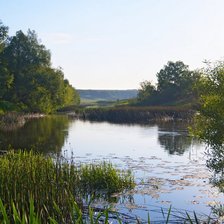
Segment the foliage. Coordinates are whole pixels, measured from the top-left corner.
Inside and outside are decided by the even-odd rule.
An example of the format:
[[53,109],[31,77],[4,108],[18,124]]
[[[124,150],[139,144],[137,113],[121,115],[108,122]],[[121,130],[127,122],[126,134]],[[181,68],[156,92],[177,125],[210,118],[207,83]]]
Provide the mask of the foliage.
[[186,98],[191,96],[192,94],[192,89],[194,82],[196,78],[196,74],[194,72],[190,71],[187,65],[186,65],[181,61],[173,62],[169,61],[167,65],[165,65],[163,69],[161,69],[159,73],[157,73],[158,82],[158,86],[157,89],[160,95],[164,97],[165,98],[161,100],[163,101],[169,100],[171,101],[175,101],[180,99],[184,97]]
[[[96,165],[91,165],[79,166],[72,163],[66,163],[56,160],[55,162],[54,160],[32,152],[24,152],[20,151],[16,153],[12,151],[0,157],[0,197],[3,203],[6,207],[7,214],[12,220],[15,208],[20,215],[24,212],[29,215],[30,209],[30,199],[33,199],[37,217],[45,224],[50,216],[60,223],[73,223],[71,222],[73,215],[73,204],[74,200],[78,201],[81,207],[83,197],[89,197],[93,194],[103,195],[122,191],[125,189],[134,187],[133,176],[129,173],[125,173],[115,169],[111,164],[104,163]],[[89,178],[91,178],[91,185],[87,187],[90,182]],[[106,183],[108,179],[108,185]]]
[[2,52],[2,50],[3,50],[6,43],[6,41],[8,37],[8,27],[4,26],[0,20],[0,52]]
[[75,89],[69,84],[68,80],[64,80],[64,75],[61,69],[55,69],[51,67],[51,58],[50,51],[42,44],[38,40],[37,34],[29,29],[26,35],[21,30],[17,32],[15,36],[10,37],[2,44],[1,39],[4,39],[7,34],[7,28],[0,23],[0,42],[2,49],[0,52],[0,101],[7,101],[14,104],[22,110],[33,112],[39,112],[50,113],[64,106],[74,104],[79,105],[79,96]]
[[155,94],[155,86],[152,85],[151,82],[147,81],[143,81],[145,82],[141,82],[140,85],[140,89],[138,91],[137,99],[140,101],[145,101],[154,95],[152,94]]
[[198,72],[189,70],[188,66],[183,63],[182,61],[178,61],[174,62],[169,61],[157,74],[158,83],[154,87],[150,82],[146,81],[140,84],[140,88],[138,94],[138,104],[143,105],[172,105],[180,103],[183,104],[189,102],[191,102],[197,97],[194,87],[195,82],[199,79],[200,75]]
[[224,142],[224,131],[223,127],[224,121],[224,65],[221,61],[213,66],[210,66],[203,71],[204,73],[197,85],[198,90],[200,94],[200,102],[201,106],[198,114],[195,119],[196,124],[196,128],[194,130],[194,134],[205,142],[211,146],[222,146]]
[[209,157],[207,164],[209,168],[215,172],[214,176],[211,180],[213,184],[219,187],[221,191],[224,191],[224,179],[223,175],[224,165],[224,131],[223,127],[224,123],[224,62],[218,62],[214,64],[208,64],[208,67],[202,71],[203,75],[197,85],[198,92],[200,93],[200,100],[201,106],[199,112],[196,116],[194,120],[195,125],[191,129],[192,133],[208,145],[208,149],[207,153]]

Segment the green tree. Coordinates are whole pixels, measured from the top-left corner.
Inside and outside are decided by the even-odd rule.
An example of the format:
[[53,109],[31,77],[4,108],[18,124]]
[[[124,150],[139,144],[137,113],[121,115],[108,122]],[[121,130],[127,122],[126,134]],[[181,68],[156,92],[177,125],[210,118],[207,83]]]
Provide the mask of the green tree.
[[155,94],[156,89],[154,85],[152,85],[150,81],[144,81],[140,83],[140,90],[139,88],[137,97],[138,101],[143,102],[141,101],[146,101]]
[[80,103],[80,97],[78,93],[75,88],[74,88],[69,84],[68,80],[64,80],[64,106],[73,105],[71,104],[75,105],[79,105]]
[[6,43],[8,36],[8,27],[3,25],[1,21],[0,22],[0,53],[3,51],[6,44]]
[[198,113],[195,117],[194,124],[195,124],[192,128],[193,134],[196,136],[208,145],[207,150],[208,159],[207,160],[207,165],[210,170],[214,171],[214,176],[210,180],[214,185],[219,187],[220,191],[224,192],[224,127],[224,66],[224,62],[216,62],[218,63],[208,65],[208,67],[202,71],[203,75],[197,84],[197,88],[200,95],[200,102],[201,106]]
[[3,99],[4,96],[7,92],[12,86],[13,81],[13,77],[7,67],[7,63],[3,56],[3,51],[4,51],[7,44],[8,36],[8,27],[4,26],[0,20],[0,100]]
[[197,73],[190,71],[188,66],[183,63],[182,61],[178,61],[174,62],[169,61],[164,67],[164,68],[160,70],[157,74],[158,83],[157,88],[159,99],[162,103],[167,102],[175,102],[192,97],[193,93],[193,88],[195,80],[197,76]]
[[44,45],[39,44],[36,33],[33,31],[28,30],[27,36],[22,31],[18,31],[15,36],[9,38],[9,42],[5,48],[2,54],[3,61],[5,62],[6,67],[10,74],[11,78],[10,80],[13,80],[12,89],[11,87],[6,97],[6,100],[16,103],[24,104],[24,96],[24,92],[26,92],[26,84],[27,86],[26,80],[30,70],[38,69],[40,67],[50,67],[50,52],[46,49]]
[[79,103],[79,98],[78,94],[68,81],[64,79],[64,75],[61,69],[55,69],[51,67],[51,56],[49,50],[39,42],[35,31],[28,30],[27,34],[25,34],[21,31],[16,32],[16,36],[8,37],[7,34],[7,28],[0,23],[0,46],[4,46],[0,52],[0,100],[7,101],[16,105],[23,110],[35,112],[42,112],[49,113],[54,111],[61,107]]
[[137,99],[140,104],[153,105],[162,105],[166,104],[167,105],[171,104],[171,105],[175,104],[193,102],[197,100],[197,95],[194,86],[200,77],[200,73],[197,71],[190,71],[187,65],[180,61],[174,62],[169,61],[157,74],[158,83],[157,84],[157,88],[147,81],[141,83],[140,86],[141,86],[138,92],[138,97]]
[[50,62],[50,54],[49,50],[46,49],[46,47],[38,42],[37,35],[34,31],[28,30],[27,35],[25,34],[21,31],[17,31],[15,36],[11,37],[9,42],[7,46],[4,51],[4,57],[8,62],[11,71],[16,75],[20,75],[28,69],[33,66],[38,67],[42,66],[49,67],[51,63]]
[[224,123],[224,62],[219,62],[213,66],[209,66],[208,68],[203,71],[203,75],[197,85],[198,92],[200,93],[200,102],[201,106],[199,110],[199,114],[197,115],[195,120],[196,122],[196,127],[193,132],[201,139],[211,146],[218,146],[216,145],[222,146],[224,143],[224,131],[223,127]]
[[39,69],[35,68],[30,70],[24,78],[24,84],[21,90],[21,95],[20,101],[27,107],[29,111],[38,112],[42,112],[49,113],[58,109],[65,106],[78,103],[75,100],[77,92],[75,90],[69,83],[64,80],[64,76],[63,72],[59,69],[54,69],[47,67],[40,67]]
[[[0,100],[4,99],[5,95],[7,95],[7,94],[12,87],[14,79],[13,75],[10,72],[7,68],[7,67],[4,66],[4,62],[3,64],[0,58]],[[0,57],[1,59],[1,55]]]

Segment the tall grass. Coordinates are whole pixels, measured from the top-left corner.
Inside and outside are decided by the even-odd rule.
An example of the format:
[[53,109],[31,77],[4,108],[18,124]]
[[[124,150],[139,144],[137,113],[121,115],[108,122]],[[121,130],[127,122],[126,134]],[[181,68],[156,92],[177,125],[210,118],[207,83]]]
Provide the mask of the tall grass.
[[33,152],[24,152],[20,151],[16,153],[12,151],[0,157],[0,197],[5,208],[7,216],[12,218],[15,211],[22,217],[22,214],[29,214],[30,210],[30,201],[32,198],[35,207],[36,215],[41,221],[41,223],[47,223],[49,218],[50,217],[60,223],[72,223],[74,207],[74,201],[77,201],[81,209],[82,207],[82,200],[83,198],[92,194],[100,194],[104,195],[122,191],[125,189],[134,188],[134,183],[133,176],[129,173],[116,170],[111,164],[103,163],[96,165],[88,165],[78,166],[74,164],[66,163],[59,161],[55,161],[51,158],[47,158],[40,154],[37,154]]
[[[96,212],[91,208],[89,207],[87,213],[83,213],[81,209],[74,200],[72,206],[72,211],[71,218],[69,222],[71,224],[97,224],[102,223],[100,224],[119,223],[119,224],[126,223],[134,223],[138,224],[143,223],[147,224],[154,223],[160,223],[169,224],[173,223],[194,224],[208,224],[223,223],[209,217],[201,219],[200,220],[194,211],[192,218],[186,211],[186,214],[182,216],[178,213],[174,211],[171,211],[171,207],[166,211],[161,210],[163,215],[163,219],[159,220],[151,221],[149,212],[147,220],[142,220],[137,217],[127,217],[123,220],[121,214],[114,212],[112,212],[108,209]],[[38,215],[35,208],[33,199],[31,197],[30,202],[29,211],[23,211],[20,213],[15,206],[12,201],[13,212],[11,218],[7,213],[6,208],[0,198],[0,215],[2,216],[0,220],[2,224],[8,224],[12,223],[19,224],[40,224],[44,223],[55,224],[67,224],[68,222],[64,219],[60,222],[54,217],[49,216],[47,220],[43,221]],[[54,204],[56,210],[60,215],[62,212],[58,206]]]
[[120,107],[102,108],[87,108],[84,110],[79,112],[79,119],[86,119],[92,121],[106,121],[114,123],[145,123],[153,121],[160,121],[181,120],[185,120],[187,121],[192,119],[195,112],[190,108],[186,107],[164,106],[139,107],[123,106],[124,107],[118,106]]

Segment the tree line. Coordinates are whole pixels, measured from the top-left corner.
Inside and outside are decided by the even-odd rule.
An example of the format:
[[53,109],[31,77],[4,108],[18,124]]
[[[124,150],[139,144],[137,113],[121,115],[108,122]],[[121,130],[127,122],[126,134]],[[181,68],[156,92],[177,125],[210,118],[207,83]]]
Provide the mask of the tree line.
[[42,44],[40,42],[35,31],[28,30],[26,34],[21,30],[16,32],[15,36],[8,36],[8,27],[0,22],[0,110],[18,110],[30,112],[36,112],[51,113],[62,107],[70,105],[78,105],[80,100],[79,95],[75,89],[64,77],[62,69],[58,68],[53,68],[51,65],[51,55],[49,50]]

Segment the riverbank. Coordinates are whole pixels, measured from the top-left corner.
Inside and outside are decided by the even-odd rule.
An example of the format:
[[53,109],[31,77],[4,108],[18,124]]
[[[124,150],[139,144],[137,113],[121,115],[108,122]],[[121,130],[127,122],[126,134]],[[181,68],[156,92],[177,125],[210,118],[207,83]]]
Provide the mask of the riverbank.
[[192,119],[196,111],[190,108],[184,107],[129,107],[124,107],[101,108],[87,108],[78,112],[74,113],[68,113],[69,116],[78,118],[83,120],[98,121],[106,121],[114,123],[145,123],[143,124],[149,123],[153,121],[168,121],[183,120],[188,121]]

